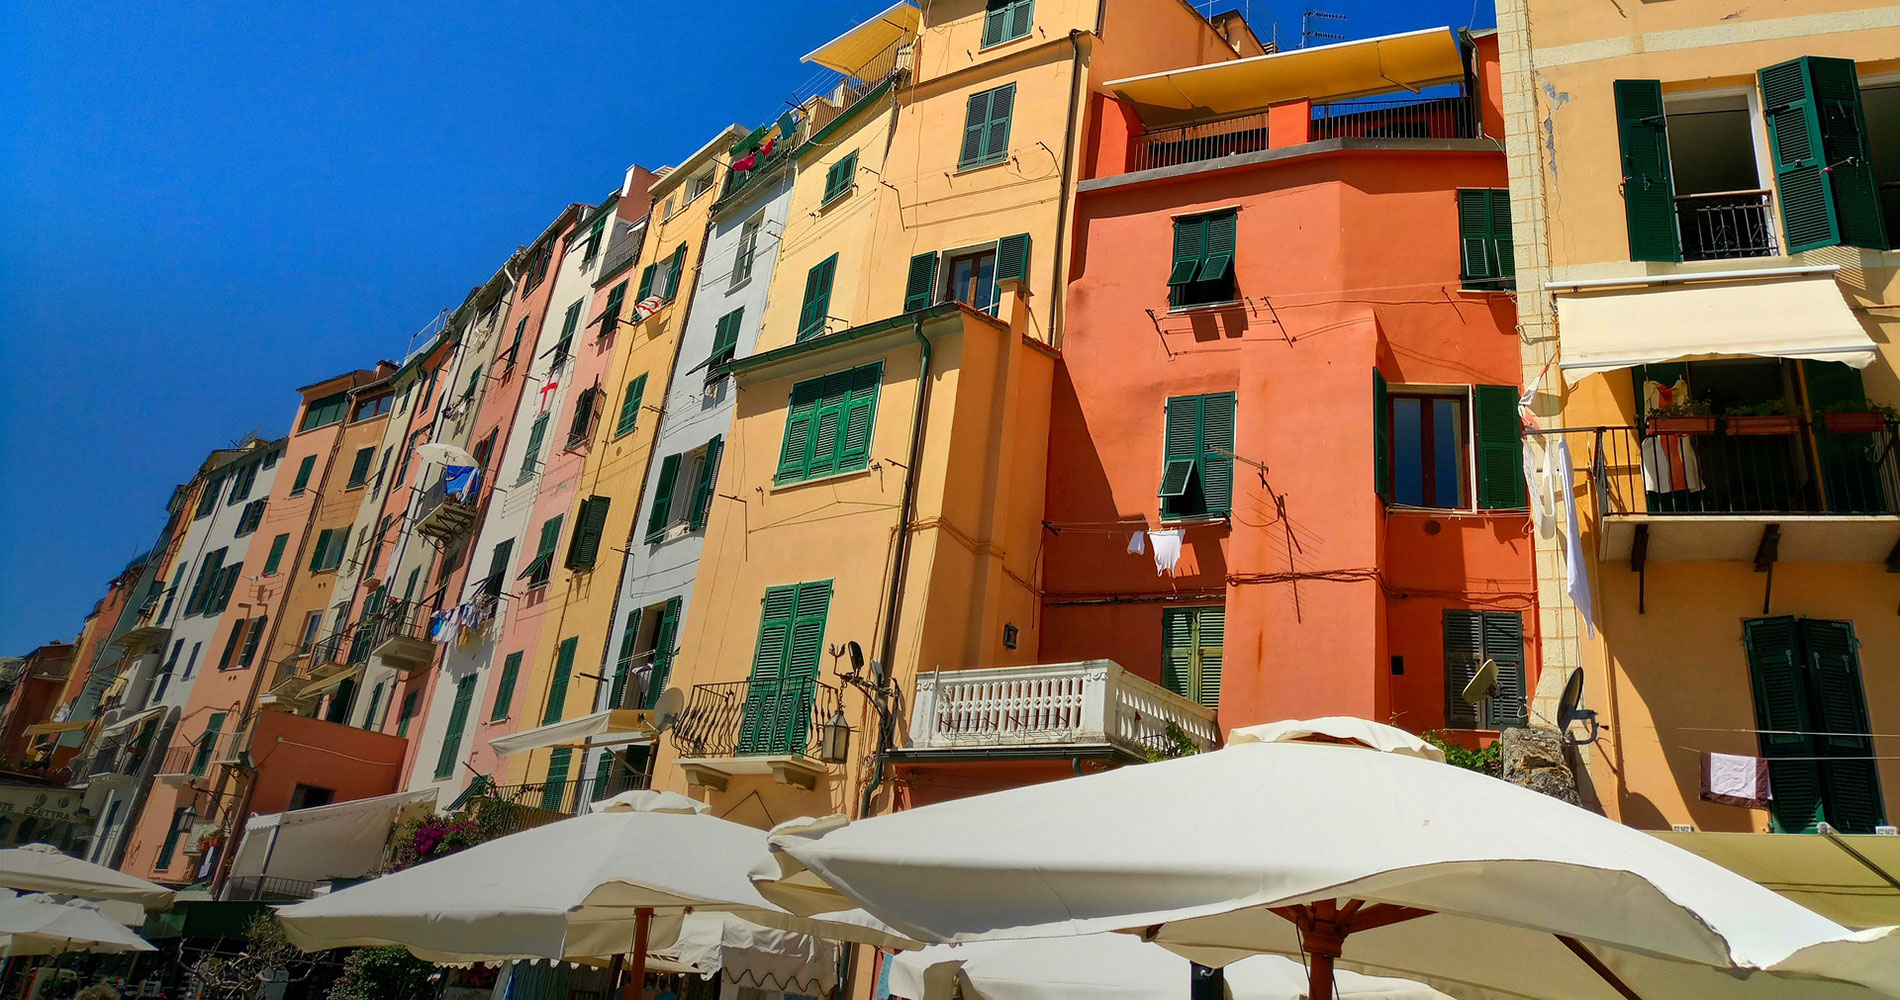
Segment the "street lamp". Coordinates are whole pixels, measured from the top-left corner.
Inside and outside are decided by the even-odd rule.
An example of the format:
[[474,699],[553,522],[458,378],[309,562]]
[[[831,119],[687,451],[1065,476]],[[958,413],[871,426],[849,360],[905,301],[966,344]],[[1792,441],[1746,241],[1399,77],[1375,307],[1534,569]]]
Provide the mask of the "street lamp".
[[822,762],[829,764],[841,764],[848,758],[848,747],[851,730],[840,707],[830,719],[823,724],[820,735],[819,757]]

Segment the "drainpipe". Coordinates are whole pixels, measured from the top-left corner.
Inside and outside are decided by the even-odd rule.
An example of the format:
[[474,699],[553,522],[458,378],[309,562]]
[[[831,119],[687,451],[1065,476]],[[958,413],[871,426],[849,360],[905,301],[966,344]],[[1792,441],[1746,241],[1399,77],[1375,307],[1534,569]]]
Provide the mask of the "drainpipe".
[[[912,331],[920,347],[918,386],[897,539],[897,550],[894,559],[880,653],[878,686],[881,691],[892,669],[897,639],[897,619],[902,599],[910,545],[910,525],[915,513],[916,489],[921,459],[922,439],[929,393],[929,379],[932,362],[932,345],[923,332],[924,313],[920,312],[915,315]],[[889,746],[892,734],[891,716],[889,710],[879,711],[878,735],[873,756],[873,773],[862,794],[858,813],[859,819],[869,814],[873,796],[883,782],[884,754]]]
[[1052,277],[1050,346],[1060,351],[1065,314],[1063,289],[1068,239],[1064,239],[1069,219],[1078,110],[1081,93],[1083,59],[1079,39],[1088,33],[1078,29],[1071,29],[1067,36],[1073,50],[1071,84],[1063,150],[1056,225],[1056,241]]

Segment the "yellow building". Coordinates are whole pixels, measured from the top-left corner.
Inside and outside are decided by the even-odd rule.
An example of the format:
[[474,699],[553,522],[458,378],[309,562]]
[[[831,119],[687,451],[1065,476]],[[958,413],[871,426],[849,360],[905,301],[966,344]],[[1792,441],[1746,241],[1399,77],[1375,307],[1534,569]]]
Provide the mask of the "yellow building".
[[[1900,233],[1900,10],[1890,4],[1837,0],[1744,8],[1704,0],[1619,6],[1547,0],[1500,0],[1500,35],[1526,385],[1538,386],[1533,409],[1546,446],[1567,445],[1581,524],[1573,543],[1556,489],[1557,523],[1539,531],[1545,674],[1535,709],[1554,721],[1563,684],[1580,667],[1584,702],[1604,725],[1600,741],[1580,749],[1590,797],[1613,819],[1652,830],[1872,832],[1900,817],[1900,744],[1871,734],[1900,732],[1900,675],[1883,668],[1900,642],[1894,571],[1900,568],[1900,466],[1893,415],[1900,330],[1900,256],[1886,250]],[[1772,800],[1762,801],[1751,758],[1765,758]],[[1589,591],[1564,579],[1575,568],[1587,576]]]

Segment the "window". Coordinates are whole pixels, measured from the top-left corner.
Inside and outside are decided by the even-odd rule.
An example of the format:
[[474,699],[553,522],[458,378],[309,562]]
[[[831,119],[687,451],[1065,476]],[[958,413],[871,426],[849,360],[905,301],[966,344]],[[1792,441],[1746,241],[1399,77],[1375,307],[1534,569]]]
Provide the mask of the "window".
[[288,807],[291,810],[319,807],[333,803],[335,799],[335,789],[300,783],[296,783],[293,788]]
[[[904,308],[907,312],[925,308],[942,301],[959,301],[986,312],[996,315],[1003,281],[1027,281],[1030,238],[1026,233],[1001,238],[991,245],[940,254],[932,252],[912,256],[908,272]],[[943,288],[938,288],[940,255],[949,261],[942,268]]]
[[308,402],[300,427],[300,431],[307,431],[341,422],[348,406],[348,392],[342,392]]
[[686,202],[689,203],[694,200],[714,186],[715,171],[709,167],[689,179],[686,194]]
[[472,369],[466,388],[460,399],[464,402],[473,400],[481,384],[482,374],[482,367],[478,365]]
[[803,753],[814,728],[811,719],[833,582],[821,581],[768,588],[763,597],[760,629],[747,691],[737,750],[740,755]]
[[492,550],[489,570],[478,588],[478,593],[493,597],[498,596],[502,591],[514,544],[514,539],[510,538],[497,543]]
[[506,657],[493,704],[491,708],[490,722],[500,722],[508,717],[512,704],[513,696],[524,654],[518,650]]
[[547,725],[559,722],[562,717],[578,644],[578,636],[571,636],[561,641],[557,648],[557,657],[550,683],[541,724]]
[[194,519],[206,517],[212,513],[215,508],[223,483],[222,477],[213,477],[206,481],[201,491],[198,504],[194,514]]
[[[408,691],[402,701],[398,716],[398,723],[397,734],[399,738],[407,738],[410,724],[416,714],[418,698],[418,691]],[[458,694],[460,686],[458,681]]]
[[214,712],[209,715],[205,730],[196,742],[196,749],[190,769],[190,775],[201,776],[205,775],[214,753],[226,716],[226,712]]
[[[460,749],[469,711],[474,695],[476,675],[470,674],[456,680],[454,700],[434,774],[435,780],[445,780],[453,777],[455,765],[460,755]],[[414,695],[413,691],[404,701],[400,731],[406,732],[407,723],[412,715]]]
[[1863,85],[1860,94],[1867,125],[1867,140],[1872,149],[1877,188],[1880,193],[1880,211],[1886,227],[1887,247],[1892,248],[1900,247],[1900,81],[1891,81],[1876,85]]
[[251,622],[237,665],[241,669],[246,669],[252,666],[268,620],[268,616],[260,616]]
[[600,337],[610,336],[619,325],[628,285],[628,281],[622,280],[610,290],[600,318]]
[[356,403],[350,418],[352,422],[359,421],[387,414],[390,410],[393,402],[393,393],[384,393],[374,397],[360,400]]
[[1457,193],[1461,255],[1461,285],[1467,291],[1490,291],[1515,288],[1514,252],[1509,203],[1509,191],[1505,189],[1460,189]]
[[839,255],[834,254],[810,269],[805,287],[796,339],[801,342],[823,334],[829,317],[829,302]]
[[636,428],[647,381],[647,375],[643,373],[628,383],[623,398],[623,403],[616,426],[615,434],[616,438],[626,435]]
[[474,459],[483,479],[487,477],[488,466],[492,457],[495,444],[498,438],[498,428],[491,430],[474,448],[471,455]]
[[380,496],[387,478],[388,469],[393,453],[393,445],[384,449],[379,463],[377,472],[371,484],[370,494],[372,498]]
[[323,612],[319,610],[310,612],[307,617],[299,640],[297,649],[301,653],[306,653],[313,649],[320,633],[322,624]]
[[1231,512],[1235,437],[1236,396],[1233,392],[1168,398],[1165,407],[1164,468],[1158,493],[1163,520],[1227,516]]
[[274,468],[282,456],[281,452],[276,450],[272,450],[264,456],[261,462],[261,467],[266,470]]
[[247,621],[242,618],[234,622],[229,635],[218,660],[217,669],[221,671],[228,670],[233,664],[235,656],[247,627]]
[[[1521,613],[1447,609],[1442,614],[1446,687],[1446,724],[1453,729],[1502,729],[1526,724],[1527,712],[1523,627]],[[1486,659],[1496,662],[1497,680],[1493,693],[1475,705],[1464,700],[1464,692]]]
[[517,482],[522,483],[530,479],[536,471],[540,452],[550,415],[544,413],[537,416],[531,427],[530,434],[524,454]]
[[609,696],[609,706],[615,708],[653,708],[665,687],[676,648],[683,599],[674,596],[661,604],[628,611]]
[[1028,36],[1031,29],[1034,0],[987,0],[983,34],[981,44],[986,47]]
[[368,480],[370,467],[375,457],[375,448],[371,446],[359,449],[355,455],[349,477],[346,483],[346,489],[356,489],[364,486]]
[[316,544],[313,548],[312,558],[308,568],[313,572],[318,572],[334,570],[340,567],[347,549],[348,536],[351,529],[347,526],[336,529],[324,529],[319,532]]
[[996,290],[995,283],[995,254],[993,250],[950,257],[945,266],[948,285],[943,300],[961,302],[981,311],[992,312],[995,307]]
[[752,274],[757,248],[758,236],[763,223],[764,215],[761,211],[746,221],[741,230],[731,276],[731,286],[736,287],[748,281]]
[[1164,657],[1162,675],[1163,684],[1169,690],[1208,708],[1218,708],[1224,644],[1224,607],[1163,608]]
[[540,808],[545,811],[552,812],[562,811],[568,790],[567,783],[572,760],[572,748],[560,747],[550,751],[548,769],[542,789]]
[[299,464],[289,496],[295,496],[302,495],[306,490],[313,472],[316,459],[315,454],[303,458]]
[[288,533],[281,533],[273,538],[267,557],[261,572],[261,576],[269,576],[277,574],[288,540]]
[[828,205],[854,189],[857,166],[857,152],[853,151],[832,164],[827,171],[821,205]]
[[781,484],[797,482],[868,467],[875,412],[883,371],[881,362],[796,383],[790,393],[785,434],[774,482]]
[[267,500],[260,499],[248,503],[241,514],[234,533],[234,537],[244,537],[256,531],[260,524],[266,508]]
[[656,298],[656,284],[663,286],[663,278],[659,271],[660,265],[656,262],[647,265],[642,274],[636,304],[647,302],[649,299]]
[[583,249],[582,266],[587,267],[597,256],[602,242],[605,226],[610,216],[606,210],[596,212],[596,218],[589,229]]
[[577,394],[574,412],[567,441],[566,448],[571,451],[588,443],[593,426],[598,402],[601,391],[597,385],[588,388]]
[[1744,621],[1744,644],[1749,663],[1761,755],[1767,759],[1774,796],[1769,807],[1775,831],[1787,833],[1812,832],[1822,821],[1845,833],[1869,834],[1885,822],[1875,756],[1858,653],[1859,643],[1851,622],[1778,616]]
[[1477,509],[1517,509],[1529,503],[1522,470],[1521,428],[1516,387],[1484,385],[1452,390],[1388,387],[1381,373],[1374,371],[1376,489],[1381,497],[1400,506],[1471,509],[1474,483]]
[[564,562],[567,569],[591,569],[595,564],[605,529],[610,497],[595,495],[583,499],[577,509],[575,527]]
[[735,358],[740,326],[743,316],[743,306],[726,314],[717,321],[714,344],[705,366],[708,381],[723,376],[722,366]]
[[1233,264],[1236,242],[1236,211],[1225,211],[1175,218],[1174,223],[1174,241],[1171,267],[1168,280],[1170,309],[1180,309],[1203,305],[1233,302],[1237,296]]
[[155,868],[160,871],[171,869],[179,842],[187,835],[196,817],[191,806],[174,809],[174,817],[155,863]]
[[510,345],[502,354],[504,375],[513,370],[518,360],[520,348],[525,335],[525,330],[528,320],[524,317],[517,325]]
[[228,548],[219,548],[207,554],[201,563],[198,575],[183,613],[188,616],[206,611],[209,605],[215,601],[217,591],[222,582],[224,561]]
[[234,505],[247,499],[251,493],[259,467],[258,462],[247,462],[234,469],[230,477],[231,487],[227,495],[226,505]]
[[682,243],[676,250],[667,264],[664,290],[662,294],[663,299],[669,301],[676,297],[683,279],[684,266],[687,250],[686,244]]
[[562,330],[559,338],[551,350],[551,366],[557,368],[564,364],[569,356],[573,335],[579,324],[580,316],[585,304],[585,300],[579,300],[570,305],[564,316]]
[[660,542],[677,526],[686,525],[690,532],[704,529],[709,513],[723,448],[723,436],[715,436],[706,446],[686,453],[667,456],[663,461],[657,482],[654,502],[649,516],[645,537],[648,543]]
[[550,579],[553,555],[556,549],[563,517],[557,514],[543,523],[536,556],[517,577],[528,580],[527,586],[532,588],[546,585]]
[[967,101],[965,123],[959,159],[959,169],[968,169],[1003,162],[1009,158],[1009,142],[1015,87],[1014,83],[972,94]]
[[546,276],[554,248],[551,238],[540,246],[538,251],[534,252],[522,288],[522,296],[524,297],[532,292]]

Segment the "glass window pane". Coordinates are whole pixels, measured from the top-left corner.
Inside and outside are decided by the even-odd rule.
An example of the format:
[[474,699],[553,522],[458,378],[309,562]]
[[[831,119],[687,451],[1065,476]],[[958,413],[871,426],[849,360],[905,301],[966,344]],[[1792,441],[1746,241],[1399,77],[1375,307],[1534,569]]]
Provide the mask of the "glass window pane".
[[1442,507],[1459,507],[1464,505],[1462,445],[1465,438],[1462,426],[1462,401],[1455,398],[1432,399],[1433,411],[1434,505]]
[[1393,421],[1394,499],[1397,504],[1419,506],[1425,504],[1422,401],[1416,398],[1395,397],[1391,400]]

